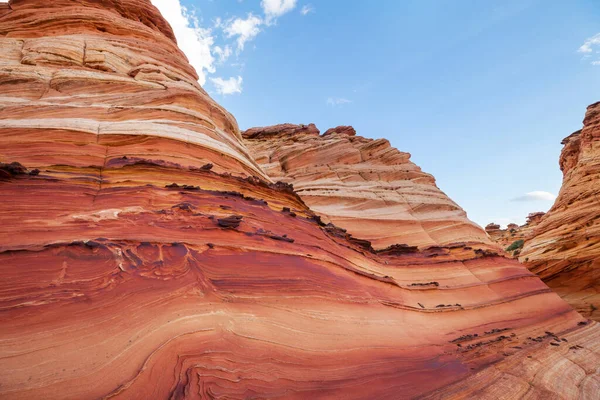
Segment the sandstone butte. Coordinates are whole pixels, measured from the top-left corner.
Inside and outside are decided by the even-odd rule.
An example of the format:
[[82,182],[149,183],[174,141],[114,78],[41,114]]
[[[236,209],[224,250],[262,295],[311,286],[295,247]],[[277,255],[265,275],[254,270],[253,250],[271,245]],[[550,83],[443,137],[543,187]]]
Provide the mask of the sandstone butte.
[[315,125],[300,125],[285,124],[275,126],[250,129],[242,133],[247,145],[255,159],[271,178],[292,183],[296,191],[309,207],[326,221],[344,228],[351,234],[370,241],[375,249],[382,249],[398,244],[404,244],[421,248],[469,242],[491,243],[481,228],[466,218],[466,213],[437,187],[433,176],[424,172],[410,160],[410,154],[398,151],[385,139],[372,140],[358,136],[353,128],[345,126],[330,129],[321,136]]
[[584,316],[600,321],[600,241],[600,103],[596,103],[588,107],[583,124],[583,128],[563,140],[564,147],[560,157],[560,167],[563,173],[563,184],[554,205],[535,227],[526,234],[525,244],[519,258],[533,272],[539,275],[550,287]]
[[[496,254],[497,247],[463,217],[458,207],[433,187],[431,178],[403,160],[410,200],[391,207],[414,205],[421,195],[428,213],[412,215],[423,226],[397,244],[414,244],[377,250],[364,239],[322,222],[286,183],[274,183],[247,151],[234,118],[203,91],[191,66],[177,47],[171,29],[148,0],[14,0],[0,8],[0,221],[0,399],[324,398],[355,399],[444,398],[597,398],[600,388],[600,327],[583,317],[518,262]],[[408,157],[389,148],[390,163]],[[439,221],[444,213],[456,226],[455,231]],[[400,179],[383,175],[385,184]]]

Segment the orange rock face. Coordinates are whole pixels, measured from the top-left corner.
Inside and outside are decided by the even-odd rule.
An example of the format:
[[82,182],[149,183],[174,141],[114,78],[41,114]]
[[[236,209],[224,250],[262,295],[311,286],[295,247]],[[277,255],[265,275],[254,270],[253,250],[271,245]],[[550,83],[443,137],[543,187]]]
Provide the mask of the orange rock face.
[[255,159],[272,179],[293,183],[295,190],[308,205],[325,220],[343,228],[353,235],[369,240],[375,249],[382,249],[399,243],[421,248],[470,242],[489,243],[485,233],[467,218],[465,212],[435,185],[435,179],[410,161],[410,154],[398,151],[385,139],[373,140],[358,136],[352,127],[339,127],[328,130],[322,137],[314,125],[284,125],[250,129],[243,133],[247,145]]
[[600,102],[588,107],[582,130],[574,133],[563,141],[564,146],[560,159],[560,166],[564,176],[561,190],[554,205],[534,229],[521,254],[520,259],[552,288],[576,309],[584,315],[599,320],[600,316],[600,237]]
[[[496,255],[484,232],[473,227],[450,200],[443,198],[430,177],[385,143],[364,141],[362,151],[377,151],[386,162],[405,163],[408,181],[436,199],[422,206],[465,226],[446,230],[433,242],[454,244],[421,249],[399,245],[380,251],[334,226],[323,224],[286,183],[274,184],[249,155],[232,116],[205,94],[159,13],[146,0],[62,1],[20,0],[0,9],[0,274],[0,398],[5,399],[78,399],[101,398],[143,399],[272,398],[490,398],[595,398],[599,389],[600,327],[583,318],[519,263]],[[401,242],[423,246],[421,239]],[[349,158],[357,155],[348,144]],[[457,243],[470,238],[471,245]]]

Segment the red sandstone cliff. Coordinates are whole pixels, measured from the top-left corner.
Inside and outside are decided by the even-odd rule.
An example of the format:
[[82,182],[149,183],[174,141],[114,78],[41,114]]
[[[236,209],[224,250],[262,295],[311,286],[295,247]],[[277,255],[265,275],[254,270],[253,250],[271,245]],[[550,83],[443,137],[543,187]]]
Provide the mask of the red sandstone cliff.
[[[420,250],[400,246],[380,252],[333,226],[325,226],[286,183],[273,184],[247,152],[233,117],[206,95],[196,82],[196,75],[176,46],[167,24],[147,0],[16,0],[0,8],[0,261],[0,397],[4,399],[173,398],[452,398],[479,397],[593,398],[598,392],[600,327],[585,320],[520,264],[495,254],[481,230],[475,234],[457,206],[435,189],[433,178],[409,163],[407,156],[377,142],[372,145],[387,161],[405,163],[409,185],[422,182],[423,209],[455,220],[460,228],[447,230],[442,222],[433,221],[444,232],[436,242],[456,244]],[[472,245],[456,243],[473,236]]]
[[583,129],[567,137],[563,142],[564,147],[560,159],[560,166],[564,176],[562,187],[554,205],[533,230],[522,251],[520,258],[531,270],[537,274],[554,290],[582,314],[600,320],[600,271],[600,102],[588,107]]

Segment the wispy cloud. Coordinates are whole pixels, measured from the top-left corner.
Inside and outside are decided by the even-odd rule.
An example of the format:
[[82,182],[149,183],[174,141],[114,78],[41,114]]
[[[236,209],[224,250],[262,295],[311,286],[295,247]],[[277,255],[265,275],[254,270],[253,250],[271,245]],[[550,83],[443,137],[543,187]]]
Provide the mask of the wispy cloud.
[[238,52],[244,49],[245,44],[257,36],[261,31],[260,27],[263,23],[263,20],[259,17],[249,13],[245,19],[237,18],[229,21],[225,26],[224,31],[228,38],[237,37],[237,42]]
[[600,33],[597,34],[587,39],[584,43],[579,49],[578,51],[582,53],[590,53],[593,51],[593,47],[597,45],[600,45]]
[[310,13],[311,13],[315,12],[315,8],[310,4],[307,4],[302,7],[300,11],[302,15],[306,16],[307,15]]
[[172,27],[178,43],[179,48],[185,53],[190,63],[196,70],[199,77],[198,81],[202,86],[206,81],[206,74],[215,72],[214,62],[214,58],[211,53],[211,49],[214,43],[214,39],[210,29],[200,28],[198,20],[194,13],[189,11],[181,4],[179,0],[152,0],[152,4],[157,7],[162,14],[168,21]]
[[511,199],[511,201],[518,202],[523,202],[544,201],[553,201],[557,198],[554,194],[544,191],[533,191],[525,194],[521,196]]
[[242,84],[243,80],[241,76],[236,77],[231,77],[227,79],[224,79],[220,77],[214,78],[210,78],[210,79],[218,93],[224,95],[229,95],[242,92]]
[[261,0],[261,6],[265,15],[265,22],[268,26],[275,21],[279,17],[293,10],[296,6],[297,0]]
[[[594,52],[598,55],[599,51],[595,49],[600,48],[600,33],[599,33],[587,39],[582,46],[579,47],[578,52],[584,54],[583,59],[587,59],[591,58]],[[598,59],[591,61],[591,65],[600,65],[600,59]]]
[[348,99],[344,98],[336,97],[329,97],[326,102],[327,102],[328,105],[333,106],[341,106],[347,104],[352,103],[352,101]]
[[218,62],[221,64],[225,62],[231,55],[232,54],[232,50],[230,46],[226,44],[223,48],[219,46],[215,46],[213,50],[213,52],[218,58]]

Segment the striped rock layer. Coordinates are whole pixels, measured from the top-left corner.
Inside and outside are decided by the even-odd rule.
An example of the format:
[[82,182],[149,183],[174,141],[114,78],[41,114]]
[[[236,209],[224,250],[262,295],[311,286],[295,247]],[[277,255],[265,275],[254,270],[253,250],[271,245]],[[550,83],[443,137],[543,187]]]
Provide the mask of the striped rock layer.
[[489,243],[485,233],[475,224],[468,219],[464,210],[449,198],[436,186],[434,177],[424,172],[410,160],[410,154],[398,151],[385,139],[373,140],[358,136],[352,127],[331,128],[321,136],[314,125],[298,125],[285,124],[276,126],[250,129],[243,133],[247,145],[255,159],[271,178],[292,183],[296,191],[311,209],[328,221],[340,226],[355,236],[371,241],[374,248],[382,249],[399,243],[422,248],[456,243],[475,242]]
[[588,107],[583,128],[563,140],[564,147],[560,157],[560,166],[564,176],[562,187],[554,205],[530,234],[520,255],[520,260],[543,279],[548,285],[583,315],[600,321],[600,242],[600,103],[596,103]]
[[196,75],[175,43],[169,26],[147,0],[14,0],[0,10],[0,274],[0,399],[136,399],[341,398],[345,399],[452,398],[597,398],[599,387],[600,327],[582,317],[522,265],[494,253],[494,247],[484,242],[418,249],[399,246],[382,251],[332,225],[325,225],[285,183],[274,184],[248,154],[233,117],[206,95],[196,82]]

